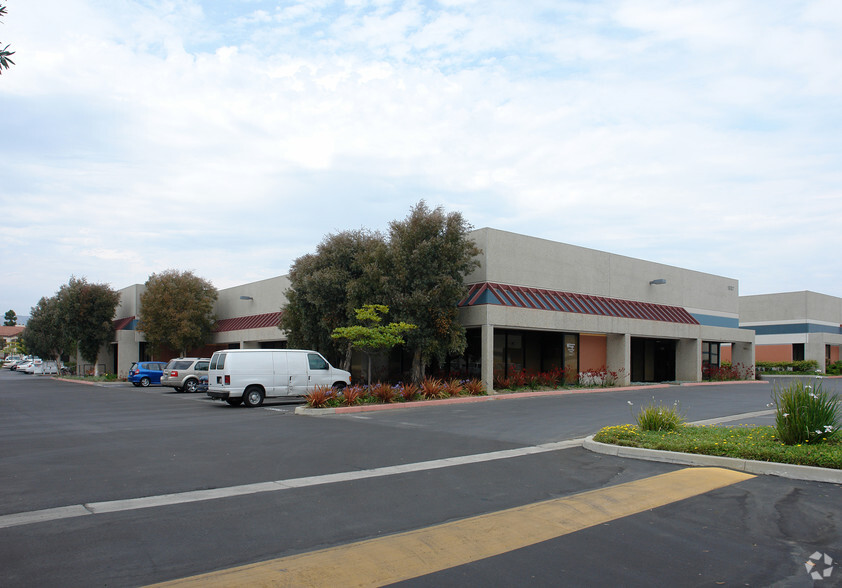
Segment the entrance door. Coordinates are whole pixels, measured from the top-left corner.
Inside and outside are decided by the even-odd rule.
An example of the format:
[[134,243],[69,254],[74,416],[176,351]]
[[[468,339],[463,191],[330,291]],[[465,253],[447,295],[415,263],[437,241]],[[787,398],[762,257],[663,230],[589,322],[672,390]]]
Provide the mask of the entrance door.
[[654,339],[634,337],[631,341],[631,380],[635,382],[662,382],[675,380],[676,358],[676,341],[668,339]]

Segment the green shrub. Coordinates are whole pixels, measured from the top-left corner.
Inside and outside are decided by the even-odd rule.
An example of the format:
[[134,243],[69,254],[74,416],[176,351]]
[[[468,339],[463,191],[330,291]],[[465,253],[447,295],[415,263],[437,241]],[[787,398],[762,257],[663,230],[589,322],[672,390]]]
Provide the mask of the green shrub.
[[839,403],[839,396],[829,394],[823,390],[821,381],[811,385],[798,381],[781,388],[776,387],[771,394],[776,410],[775,426],[778,438],[785,444],[790,445],[805,443],[819,443],[833,438],[839,431],[838,419]]
[[830,375],[842,375],[842,361],[838,361],[830,364],[826,367],[826,373]]
[[760,371],[767,372],[778,372],[795,373],[814,374],[818,369],[818,362],[815,360],[801,360],[803,361],[781,362],[757,362],[757,367]]
[[656,405],[654,398],[648,405],[641,408],[637,415],[637,424],[640,430],[645,431],[674,431],[683,424],[685,420],[684,415],[680,412],[677,400],[671,407],[664,407],[659,401]]

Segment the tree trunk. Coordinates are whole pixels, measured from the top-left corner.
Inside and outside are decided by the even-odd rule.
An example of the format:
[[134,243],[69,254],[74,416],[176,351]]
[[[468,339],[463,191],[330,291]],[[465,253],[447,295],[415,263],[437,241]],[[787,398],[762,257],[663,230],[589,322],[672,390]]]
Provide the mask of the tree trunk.
[[422,353],[420,349],[415,349],[413,353],[411,372],[411,378],[413,383],[420,384],[424,378],[424,363]]
[[342,369],[350,372],[351,367],[353,350],[349,343],[346,348],[344,357],[342,363]]

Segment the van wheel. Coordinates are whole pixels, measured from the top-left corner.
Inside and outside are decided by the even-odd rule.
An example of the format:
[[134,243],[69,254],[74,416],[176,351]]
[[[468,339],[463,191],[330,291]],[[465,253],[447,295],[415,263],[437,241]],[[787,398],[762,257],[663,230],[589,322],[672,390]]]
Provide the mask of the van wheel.
[[195,393],[197,390],[198,382],[194,379],[188,379],[183,386],[182,390],[189,393]]
[[243,401],[247,407],[256,407],[260,406],[263,402],[264,398],[264,393],[259,387],[253,386],[246,389],[243,396]]
[[332,387],[337,390],[341,392],[346,386],[345,382],[337,382],[332,385]]
[[243,403],[243,399],[241,398],[233,398],[231,399],[227,399],[226,401],[229,405],[234,407],[239,406]]

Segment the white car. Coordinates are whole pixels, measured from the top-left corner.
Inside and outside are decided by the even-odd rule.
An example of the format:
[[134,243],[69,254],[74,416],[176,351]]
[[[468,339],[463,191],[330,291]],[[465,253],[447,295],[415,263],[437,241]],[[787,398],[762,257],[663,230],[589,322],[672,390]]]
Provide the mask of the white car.
[[14,366],[14,370],[21,373],[26,373],[26,370],[32,367],[34,361],[30,359],[31,360],[26,360],[21,363],[19,363]]

